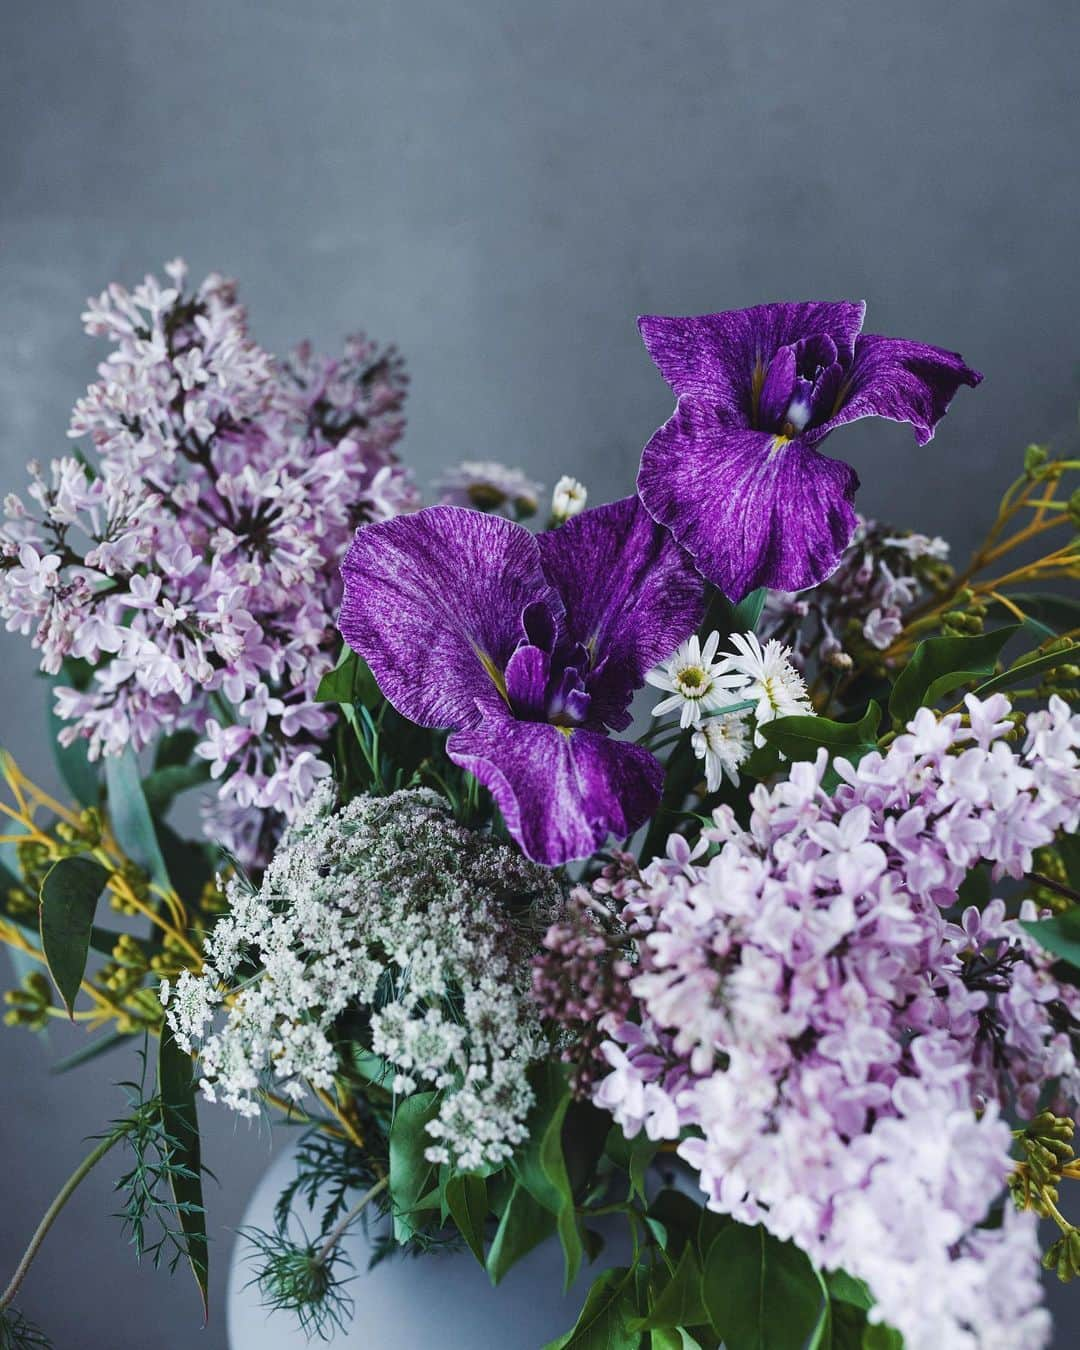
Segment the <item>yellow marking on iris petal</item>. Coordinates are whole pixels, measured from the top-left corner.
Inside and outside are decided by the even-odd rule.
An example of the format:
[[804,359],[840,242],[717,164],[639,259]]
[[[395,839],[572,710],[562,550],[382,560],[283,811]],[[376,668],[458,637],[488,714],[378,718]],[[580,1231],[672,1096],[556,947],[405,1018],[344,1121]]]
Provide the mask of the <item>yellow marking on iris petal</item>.
[[787,435],[779,434],[773,437],[769,450],[769,458],[772,458],[787,444],[793,439]]
[[504,675],[492,660],[489,655],[474,645],[473,649],[487,674],[509,707],[510,703]]
[[751,425],[756,428],[758,422],[760,398],[765,378],[765,367],[760,354],[756,356],[751,378]]
[[570,740],[576,728],[571,726],[567,726],[557,723],[552,723],[559,732],[565,736],[568,741]]

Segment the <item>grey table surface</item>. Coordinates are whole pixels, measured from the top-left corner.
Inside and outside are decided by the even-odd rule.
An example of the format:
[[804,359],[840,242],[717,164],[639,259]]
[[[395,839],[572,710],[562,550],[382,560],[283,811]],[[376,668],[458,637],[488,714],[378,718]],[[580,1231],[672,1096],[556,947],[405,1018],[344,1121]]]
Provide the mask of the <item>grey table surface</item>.
[[[719,3],[425,0],[5,0],[0,61],[0,444],[4,487],[22,485],[24,460],[63,450],[68,412],[104,351],[79,331],[81,302],[114,278],[132,282],[173,255],[239,277],[257,337],[275,351],[305,336],[330,346],[357,326],[401,344],[414,374],[406,452],[422,482],[462,456],[519,463],[550,484],[564,471],[586,478],[597,500],[631,491],[639,448],[670,408],[669,394],[639,345],[633,319],[639,311],[700,312],[774,299],[866,297],[869,329],[956,347],[988,377],[977,393],[963,392],[932,447],[917,451],[905,427],[862,423],[829,446],[859,468],[863,510],[970,545],[1027,441],[1073,438],[1078,392],[1080,269],[1077,265],[1080,7],[1055,0],[952,0]],[[208,1107],[206,1151],[222,1185],[212,1193],[215,1271],[210,1326],[203,1332],[187,1283],[136,1270],[111,1213],[107,1173],[89,1181],[50,1240],[25,1288],[25,1307],[51,1327],[60,1350],[184,1350],[225,1345],[220,1303],[231,1232],[271,1147],[267,1138]],[[48,1047],[11,1031],[0,1036],[0,1270],[8,1268],[81,1143],[116,1111],[127,1061],[59,1080],[47,1068],[69,1041],[57,1031]],[[32,656],[20,641],[3,635],[1,738],[28,769],[52,781]],[[1058,1344],[1075,1345],[1076,1313],[1063,1303]]]

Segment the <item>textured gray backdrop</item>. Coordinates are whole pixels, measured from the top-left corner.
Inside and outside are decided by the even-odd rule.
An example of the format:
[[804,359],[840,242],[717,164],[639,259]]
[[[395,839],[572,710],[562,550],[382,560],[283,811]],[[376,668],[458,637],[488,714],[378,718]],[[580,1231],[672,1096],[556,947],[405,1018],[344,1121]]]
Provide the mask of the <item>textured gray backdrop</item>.
[[[330,345],[355,326],[401,344],[414,374],[407,453],[425,482],[448,460],[474,455],[523,464],[549,484],[565,470],[586,478],[598,499],[630,490],[640,445],[669,410],[669,395],[637,342],[637,311],[698,312],[775,299],[866,297],[869,329],[954,346],[988,376],[980,391],[964,391],[934,444],[918,452],[905,428],[863,423],[829,445],[859,467],[862,509],[969,544],[1027,440],[1071,437],[1077,399],[1077,251],[1080,7],[1055,0],[859,0],[660,3],[642,0],[395,0],[4,0],[0,77],[0,487],[21,485],[24,459],[62,450],[68,411],[102,355],[77,322],[84,297],[117,278],[131,283],[172,255],[240,277],[258,338],[277,350],[305,335]],[[269,1144],[220,1112],[206,1111],[209,1162],[222,1181],[214,1202],[214,1312],[203,1333],[187,1283],[136,1271],[110,1212],[106,1174],[89,1182],[52,1236],[25,1289],[25,1306],[50,1326],[61,1350],[224,1347],[220,1295],[230,1236]],[[6,1271],[81,1144],[119,1105],[99,1069],[58,1081],[47,1067],[64,1045],[0,1034],[0,1269]],[[5,636],[1,739],[28,767],[51,781],[29,651]]]

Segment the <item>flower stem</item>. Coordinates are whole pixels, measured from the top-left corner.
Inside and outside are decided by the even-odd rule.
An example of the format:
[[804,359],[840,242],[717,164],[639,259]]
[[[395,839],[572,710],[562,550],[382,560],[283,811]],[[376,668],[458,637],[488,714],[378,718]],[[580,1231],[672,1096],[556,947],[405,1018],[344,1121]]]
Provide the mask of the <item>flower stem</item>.
[[356,1203],[333,1228],[318,1251],[315,1259],[320,1265],[324,1264],[348,1228],[370,1202],[385,1190],[389,1183],[389,1175],[384,1175],[367,1190]]
[[75,1190],[92,1169],[123,1136],[125,1130],[115,1130],[103,1138],[97,1145],[82,1161],[64,1184],[43,1216],[10,1281],[0,1298],[0,1314],[12,1303],[35,1257],[52,1225]]

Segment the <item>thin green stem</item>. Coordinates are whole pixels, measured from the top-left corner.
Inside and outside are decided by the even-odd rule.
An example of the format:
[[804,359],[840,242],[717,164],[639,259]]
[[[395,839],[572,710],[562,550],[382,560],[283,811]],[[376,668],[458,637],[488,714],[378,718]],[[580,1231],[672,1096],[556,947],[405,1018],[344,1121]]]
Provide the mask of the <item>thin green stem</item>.
[[43,1216],[0,1300],[0,1312],[7,1308],[13,1301],[35,1257],[52,1225],[75,1190],[92,1169],[126,1133],[126,1129],[118,1129],[105,1136],[82,1161],[64,1184]]
[[331,1231],[316,1255],[315,1260],[320,1265],[324,1264],[348,1228],[362,1212],[368,1204],[386,1189],[389,1183],[389,1178],[387,1174],[371,1186],[360,1199],[342,1218]]

